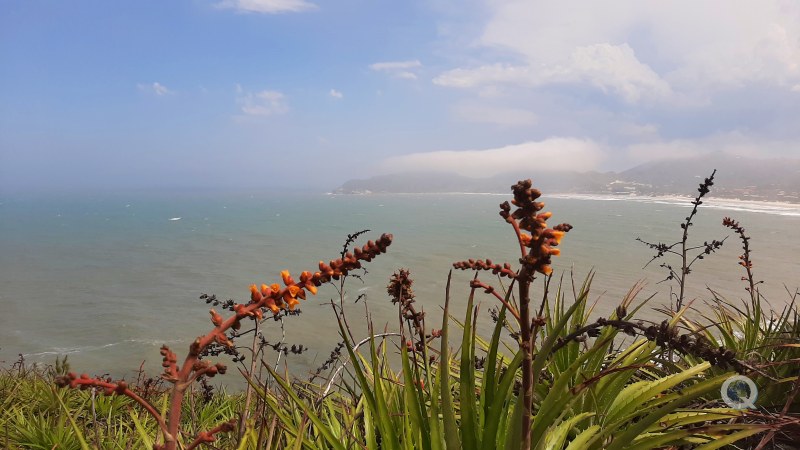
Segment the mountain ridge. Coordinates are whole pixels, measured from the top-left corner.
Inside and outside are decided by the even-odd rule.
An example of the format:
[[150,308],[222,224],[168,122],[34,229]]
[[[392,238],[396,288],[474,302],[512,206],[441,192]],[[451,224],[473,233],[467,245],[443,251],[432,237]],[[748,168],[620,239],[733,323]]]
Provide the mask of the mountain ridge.
[[338,194],[400,193],[505,193],[513,181],[530,177],[539,189],[552,193],[627,196],[653,196],[693,194],[693,189],[716,168],[715,183],[711,194],[716,197],[763,201],[780,201],[800,203],[800,158],[777,158],[761,159],[712,153],[698,157],[650,161],[620,172],[534,171],[508,172],[484,178],[472,178],[445,171],[420,171],[380,175],[365,179],[348,180],[332,192]]

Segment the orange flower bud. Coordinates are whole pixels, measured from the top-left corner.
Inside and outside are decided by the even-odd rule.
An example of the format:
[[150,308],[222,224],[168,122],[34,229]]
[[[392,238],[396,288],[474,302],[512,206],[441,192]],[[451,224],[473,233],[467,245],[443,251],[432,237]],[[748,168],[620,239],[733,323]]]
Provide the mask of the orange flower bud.
[[253,302],[257,302],[261,301],[262,297],[262,293],[258,291],[258,289],[255,284],[251,284],[250,287],[251,295],[251,299]]
[[551,245],[558,245],[563,237],[565,233],[564,231],[560,231],[552,229],[547,229],[543,232],[545,237],[552,240]]
[[223,321],[223,319],[215,310],[211,309],[210,312],[212,324],[217,327],[221,325]]
[[295,282],[291,276],[288,270],[285,270],[281,272],[281,274],[282,278],[285,285],[288,286],[293,285]]
[[277,314],[280,310],[280,308],[276,305],[274,300],[270,298],[265,302],[265,306],[270,309],[273,314]]
[[305,284],[305,288],[314,295],[316,295],[318,291],[317,287],[311,282],[309,282]]

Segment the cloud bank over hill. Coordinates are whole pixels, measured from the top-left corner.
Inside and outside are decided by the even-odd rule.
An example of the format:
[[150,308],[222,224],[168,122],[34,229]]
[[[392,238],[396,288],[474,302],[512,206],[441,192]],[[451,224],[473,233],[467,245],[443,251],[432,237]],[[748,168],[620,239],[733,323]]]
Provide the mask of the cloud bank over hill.
[[552,138],[537,142],[529,142],[497,148],[480,150],[440,151],[417,153],[388,158],[380,167],[381,171],[390,172],[418,170],[447,171],[470,177],[487,177],[506,172],[530,170],[576,170],[581,171],[595,169],[604,156],[602,147],[592,141],[577,139]]

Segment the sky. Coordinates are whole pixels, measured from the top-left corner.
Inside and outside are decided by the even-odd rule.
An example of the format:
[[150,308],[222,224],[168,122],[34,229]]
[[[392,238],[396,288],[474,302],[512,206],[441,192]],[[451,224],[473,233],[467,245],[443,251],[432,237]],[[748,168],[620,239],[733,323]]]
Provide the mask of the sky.
[[454,171],[466,176],[490,176],[510,170],[623,170],[653,159],[683,157],[715,151],[759,157],[800,157],[800,2],[793,0],[615,0],[606,2],[563,0],[199,0],[73,1],[3,0],[0,4],[0,190],[219,187],[332,189],[349,179],[412,170]]

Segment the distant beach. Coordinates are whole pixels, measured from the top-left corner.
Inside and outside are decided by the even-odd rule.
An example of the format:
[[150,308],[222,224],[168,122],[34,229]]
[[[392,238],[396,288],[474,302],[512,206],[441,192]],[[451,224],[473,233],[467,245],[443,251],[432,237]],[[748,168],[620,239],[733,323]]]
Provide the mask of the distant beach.
[[[789,216],[800,216],[800,203],[754,200],[731,198],[725,198],[709,196],[703,200],[702,207],[709,208],[724,209],[734,211],[756,212]],[[658,204],[666,204],[691,207],[694,198],[686,196],[640,196],[618,195],[574,194],[547,194],[552,198],[563,198],[585,200],[616,201],[628,201]]]

